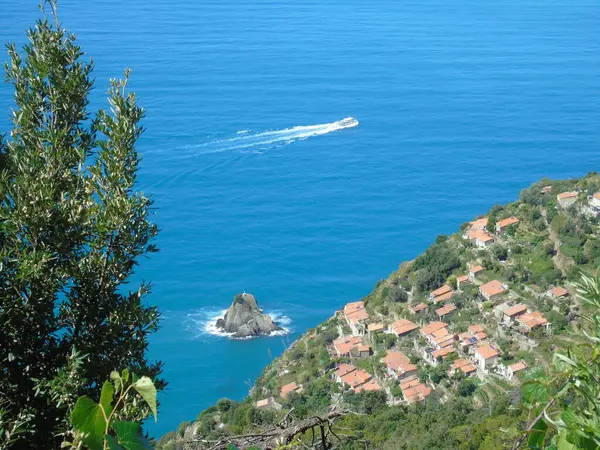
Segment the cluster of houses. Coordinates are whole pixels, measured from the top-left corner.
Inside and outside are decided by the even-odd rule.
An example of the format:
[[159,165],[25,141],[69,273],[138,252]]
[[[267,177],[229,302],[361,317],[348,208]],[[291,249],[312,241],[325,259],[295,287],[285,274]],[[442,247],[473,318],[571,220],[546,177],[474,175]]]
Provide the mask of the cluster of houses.
[[[581,192],[576,189],[576,190],[559,193],[557,196],[557,201],[558,207],[565,210],[571,208],[579,202]],[[600,216],[600,192],[596,192],[590,195],[587,195],[587,204],[583,204],[581,210],[585,214],[596,217]],[[543,193],[547,193],[551,192],[552,188],[551,186],[547,186],[541,189]]]
[[[429,365],[436,366],[445,361],[452,361],[447,371],[450,377],[460,376],[465,377],[476,376],[483,378],[491,374],[512,380],[517,373],[528,368],[527,362],[521,360],[510,364],[502,363],[502,350],[489,339],[485,329],[479,324],[470,324],[466,331],[458,333],[451,330],[447,319],[459,309],[450,299],[467,284],[476,284],[480,301],[494,301],[508,290],[508,286],[497,279],[482,283],[477,278],[485,269],[478,265],[470,265],[467,273],[457,277],[455,287],[445,284],[430,292],[426,301],[408,306],[416,322],[403,318],[388,323],[371,322],[363,301],[347,303],[337,316],[346,323],[350,331],[349,335],[341,336],[334,340],[328,349],[331,356],[351,360],[337,365],[330,378],[345,388],[355,392],[383,390],[391,394],[387,387],[393,379],[401,389],[403,401],[409,404],[426,401],[434,387],[419,378],[419,369],[404,353],[389,349],[381,360],[386,369],[385,379],[380,379],[361,368],[357,368],[355,360],[372,356],[374,352],[371,343],[377,333],[384,333],[410,339],[416,352]],[[548,331],[550,324],[542,312],[532,310],[527,305],[510,301],[494,308],[499,327],[514,329],[525,335],[533,330],[542,328]],[[488,218],[484,217],[471,222],[464,236],[478,248],[487,248],[509,227],[520,222],[517,217],[509,217],[496,222],[493,236],[488,230]],[[563,192],[557,196],[559,208],[567,208],[578,202],[579,192]],[[293,382],[281,387],[280,397],[284,399],[293,392],[302,392],[302,386]],[[557,285],[547,293],[554,298],[563,298],[570,294],[563,288]],[[280,407],[275,398],[271,397],[257,402],[257,407]],[[600,216],[600,192],[589,198],[590,207],[595,208]],[[430,307],[435,308],[436,321],[424,323],[423,317]],[[549,186],[541,190],[547,193],[552,192]]]
[[[471,222],[469,228],[466,232],[463,237],[473,243],[477,248],[486,248],[491,246],[495,242],[493,237],[489,232],[487,228],[488,224],[488,217],[484,217]],[[518,223],[519,219],[515,217],[509,217],[496,222],[495,232],[499,234],[505,232],[508,227]]]
[[382,389],[381,385],[379,383],[373,376],[363,369],[357,369],[353,364],[343,363],[338,366],[333,374],[333,379],[339,383],[355,392],[370,391],[378,391]]

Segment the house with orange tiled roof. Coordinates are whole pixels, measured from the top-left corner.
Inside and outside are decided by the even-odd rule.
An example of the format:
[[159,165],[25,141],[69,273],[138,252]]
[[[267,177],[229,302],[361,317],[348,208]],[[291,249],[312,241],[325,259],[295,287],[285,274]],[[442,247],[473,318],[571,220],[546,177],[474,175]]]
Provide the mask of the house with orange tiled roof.
[[404,336],[410,333],[419,327],[414,323],[409,320],[405,319],[400,319],[390,324],[389,329],[390,333],[396,334],[399,337]]
[[422,336],[426,338],[433,333],[441,329],[448,327],[448,324],[444,322],[436,321],[423,326],[419,330]]
[[504,324],[509,325],[511,324],[520,316],[529,312],[527,305],[521,304],[516,304],[507,308],[502,311],[502,320]]
[[484,372],[489,368],[495,366],[501,351],[491,344],[485,344],[475,349],[475,356],[477,363],[479,369]]
[[543,313],[539,311],[535,311],[521,315],[516,318],[516,323],[517,322],[522,332],[526,334],[536,328],[541,327],[548,329],[550,325],[548,321],[545,317]]
[[419,304],[411,306],[410,309],[414,314],[418,314],[423,312],[427,310],[428,309],[428,305],[424,303],[419,303]]
[[448,303],[442,307],[435,310],[436,314],[440,320],[442,320],[457,310],[457,308],[454,304],[450,303]]
[[445,346],[447,347],[442,347],[435,349],[425,349],[423,352],[423,357],[427,362],[433,366],[437,366],[440,361],[444,361],[451,355],[456,353],[456,350],[451,346]]
[[367,357],[371,355],[372,351],[371,347],[363,341],[362,337],[358,336],[343,336],[333,341],[333,347],[336,355],[342,357]]
[[341,383],[342,381],[342,377],[356,370],[356,367],[350,364],[345,363],[341,363],[343,364],[338,365],[336,369],[333,374],[333,378],[337,381]]
[[573,205],[577,202],[579,193],[576,191],[570,191],[568,192],[564,192],[557,195],[557,200],[560,207],[564,209],[568,208]]
[[450,367],[448,371],[448,376],[453,376],[457,373],[461,373],[465,376],[469,376],[475,373],[477,369],[470,361],[461,358],[454,361]]
[[469,272],[468,274],[470,279],[473,280],[477,277],[476,276],[485,270],[481,265],[474,265],[476,266],[472,266],[469,268]]
[[570,294],[569,293],[565,288],[559,286],[555,286],[555,287],[551,289],[550,293],[552,297],[557,298],[561,298],[566,297]]
[[412,404],[424,401],[426,401],[426,398],[431,394],[431,389],[427,386],[419,381],[418,377],[413,376],[403,380],[400,384],[400,389],[402,390],[403,396],[405,400],[408,404]]
[[373,378],[371,379],[365,383],[353,388],[354,392],[371,391],[378,391],[382,390],[382,388],[380,384]]
[[294,392],[298,393],[302,392],[302,386],[297,384],[296,382],[292,382],[282,386],[282,387],[280,391],[280,395],[282,398],[286,398],[289,394]]
[[521,360],[516,363],[507,366],[503,365],[499,365],[499,371],[508,381],[512,380],[517,373],[528,368],[527,362]]
[[469,353],[471,348],[479,344],[488,337],[484,330],[482,326],[474,324],[469,326],[467,331],[458,335],[458,345],[460,350],[465,353]]
[[491,246],[494,242],[494,238],[490,234],[483,230],[469,230],[464,237],[474,244],[476,246],[480,248],[486,248]]
[[274,398],[275,397],[268,397],[268,398],[260,400],[256,402],[256,408],[261,409],[274,408],[272,409],[280,410],[282,407],[282,405],[276,402]]
[[513,216],[513,217],[506,218],[501,220],[496,223],[496,231],[500,233],[505,232],[506,228],[512,225],[517,224],[520,220],[517,218]]
[[365,323],[369,316],[369,315],[365,309],[364,301],[358,301],[356,302],[352,302],[345,305],[343,311],[343,315],[351,330],[353,335],[360,335],[365,333],[366,328]]
[[461,287],[461,285],[469,284],[471,280],[470,279],[468,275],[462,275],[457,277],[457,288],[460,289]]
[[455,293],[455,291],[451,291],[444,294],[438,296],[433,299],[434,304],[437,304],[442,303],[452,298]]
[[597,192],[590,196],[589,196],[588,200],[589,206],[596,210],[596,213],[600,208],[600,192]]
[[349,386],[350,388],[354,389],[370,380],[372,377],[369,373],[362,369],[358,369],[351,372],[341,377],[342,383]]
[[374,339],[373,338],[376,334],[381,333],[385,331],[385,325],[382,323],[371,323],[373,324],[368,324],[367,328],[367,332],[370,339]]
[[405,378],[416,374],[418,369],[414,364],[411,364],[409,358],[399,352],[388,350],[382,361],[386,366],[388,376],[401,380]]
[[469,223],[470,227],[468,228],[471,230],[485,230],[487,226],[488,221],[488,217],[483,217],[475,220]]
[[493,280],[484,284],[479,287],[479,293],[482,298],[488,301],[492,300],[495,297],[504,293],[508,288],[506,285],[497,280]]
[[430,292],[429,296],[429,300],[433,300],[441,296],[449,293],[452,292],[452,288],[449,285],[445,284],[444,285]]

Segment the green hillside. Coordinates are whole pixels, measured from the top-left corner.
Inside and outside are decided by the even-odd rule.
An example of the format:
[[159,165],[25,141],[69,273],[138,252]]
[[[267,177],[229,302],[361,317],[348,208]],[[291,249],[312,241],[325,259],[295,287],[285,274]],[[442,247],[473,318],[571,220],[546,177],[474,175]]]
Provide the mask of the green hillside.
[[[336,448],[438,449],[511,449],[531,417],[528,407],[522,400],[522,382],[540,371],[549,370],[556,350],[581,342],[581,306],[574,285],[585,274],[595,275],[600,262],[599,220],[600,202],[592,196],[600,190],[600,175],[590,174],[581,180],[541,181],[521,192],[518,202],[493,207],[488,213],[463,224],[453,236],[442,236],[414,261],[404,262],[389,277],[378,282],[372,292],[360,302],[352,302],[320,326],[309,330],[266,368],[242,403],[224,399],[199,414],[194,422],[184,424],[161,439],[159,448],[224,448],[232,436],[264,433],[330,413],[344,411],[335,421],[333,442]],[[310,431],[296,436],[289,446],[298,448],[314,439]],[[253,440],[248,438],[246,447],[251,448]]]

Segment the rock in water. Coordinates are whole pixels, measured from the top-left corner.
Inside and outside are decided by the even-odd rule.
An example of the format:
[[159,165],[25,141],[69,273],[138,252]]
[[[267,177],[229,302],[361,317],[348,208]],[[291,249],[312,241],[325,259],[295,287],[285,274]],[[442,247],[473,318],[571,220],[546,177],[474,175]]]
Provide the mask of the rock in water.
[[233,333],[232,337],[238,338],[268,335],[275,331],[282,330],[267,314],[262,313],[253,295],[245,293],[235,296],[232,304],[227,311],[223,319],[218,319],[216,323],[217,328],[221,329],[229,333]]

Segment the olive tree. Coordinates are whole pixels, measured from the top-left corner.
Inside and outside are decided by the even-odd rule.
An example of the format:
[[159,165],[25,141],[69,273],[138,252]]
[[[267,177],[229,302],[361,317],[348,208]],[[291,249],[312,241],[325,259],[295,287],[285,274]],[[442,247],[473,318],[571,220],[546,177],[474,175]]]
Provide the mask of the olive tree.
[[[98,401],[100,387],[114,369],[126,368],[154,379],[159,390],[165,383],[156,377],[161,373],[161,363],[147,361],[148,334],[157,329],[159,315],[157,309],[146,304],[145,299],[150,290],[150,284],[127,285],[141,256],[157,251],[153,243],[158,228],[150,220],[152,201],[136,190],[136,176],[140,159],[135,146],[143,130],[139,122],[145,113],[137,104],[135,95],[127,91],[128,71],[123,80],[111,80],[108,92],[109,109],[89,113],[89,95],[93,86],[92,63],[86,60],[73,35],[67,33],[57,21],[44,18],[28,31],[28,44],[20,51],[13,45],[8,45],[9,60],[6,66],[6,80],[14,87],[14,107],[12,111],[12,128],[0,142],[0,377],[0,447],[13,445],[25,448],[57,448],[77,398],[83,394]],[[123,413],[123,420],[142,420],[150,410],[139,405]]]

